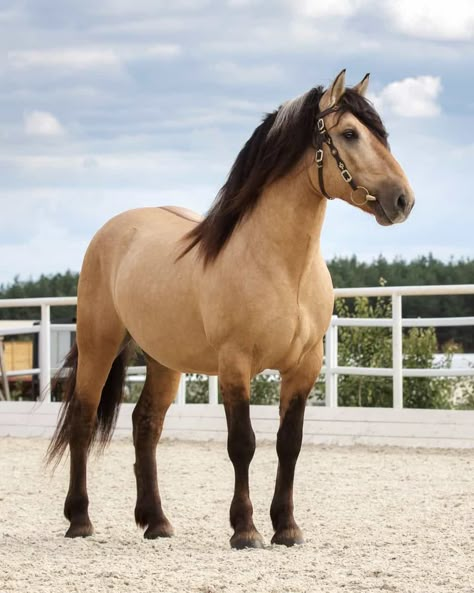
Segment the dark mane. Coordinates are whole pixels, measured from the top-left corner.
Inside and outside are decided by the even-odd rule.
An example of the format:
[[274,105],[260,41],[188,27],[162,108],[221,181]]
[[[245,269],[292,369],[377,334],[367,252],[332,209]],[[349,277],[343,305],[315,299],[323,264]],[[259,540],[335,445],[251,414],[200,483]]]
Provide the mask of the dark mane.
[[[272,128],[282,107],[266,116],[239,153],[231,169],[228,179],[219,192],[212,206],[203,220],[185,236],[186,246],[180,257],[184,255],[197,246],[205,265],[215,260],[240,222],[254,210],[265,187],[269,184],[285,176],[300,160],[305,152],[312,144],[315,118],[319,110],[319,103],[323,92],[323,87],[316,87],[305,94],[293,117],[289,117],[283,125]],[[370,103],[360,95],[351,89],[347,89],[340,102],[338,111],[342,113],[350,111],[386,145],[388,135],[380,118]]]

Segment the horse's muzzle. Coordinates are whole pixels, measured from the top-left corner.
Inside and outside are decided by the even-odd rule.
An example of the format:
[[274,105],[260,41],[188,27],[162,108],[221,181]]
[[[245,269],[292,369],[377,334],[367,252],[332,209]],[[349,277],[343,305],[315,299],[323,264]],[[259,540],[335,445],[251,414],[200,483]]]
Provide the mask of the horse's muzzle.
[[413,192],[410,187],[402,187],[399,185],[392,185],[389,187],[382,188],[375,194],[377,197],[377,201],[372,203],[372,207],[378,223],[384,226],[401,223],[407,219],[414,205],[415,200]]

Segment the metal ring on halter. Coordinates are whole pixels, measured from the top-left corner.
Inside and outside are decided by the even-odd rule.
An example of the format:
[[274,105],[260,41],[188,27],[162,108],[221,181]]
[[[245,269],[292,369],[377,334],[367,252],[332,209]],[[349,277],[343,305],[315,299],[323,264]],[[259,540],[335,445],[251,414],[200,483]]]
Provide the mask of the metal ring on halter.
[[[351,195],[351,201],[357,206],[362,206],[366,204],[367,202],[372,201],[376,201],[377,199],[375,196],[371,195],[367,189],[363,186],[357,186],[355,190],[352,190]],[[364,190],[366,194],[363,202],[357,202],[354,198],[354,193],[358,191],[359,189]]]

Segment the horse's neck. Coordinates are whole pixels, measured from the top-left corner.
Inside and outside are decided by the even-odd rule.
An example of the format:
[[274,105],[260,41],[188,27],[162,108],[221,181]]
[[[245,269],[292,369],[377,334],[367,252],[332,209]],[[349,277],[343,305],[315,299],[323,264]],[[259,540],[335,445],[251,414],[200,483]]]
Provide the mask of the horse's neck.
[[265,190],[258,204],[248,220],[249,224],[244,225],[248,235],[248,240],[254,247],[254,253],[259,252],[277,265],[284,265],[289,271],[291,275],[297,278],[314,257],[319,254],[321,232],[325,214],[327,200],[312,189],[308,182],[306,172],[295,175],[287,176],[275,183]]

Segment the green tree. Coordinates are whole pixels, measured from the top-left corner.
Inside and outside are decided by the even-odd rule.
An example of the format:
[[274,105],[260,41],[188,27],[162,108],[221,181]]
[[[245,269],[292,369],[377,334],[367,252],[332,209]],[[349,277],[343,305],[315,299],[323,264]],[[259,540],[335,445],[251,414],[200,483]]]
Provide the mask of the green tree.
[[458,409],[474,410],[474,381],[472,377],[470,377],[469,380],[459,380],[459,386],[461,394],[460,401],[457,406]]
[[[28,298],[39,297],[55,297],[76,296],[77,292],[78,274],[67,270],[64,274],[45,275],[41,275],[38,280],[21,280],[16,276],[13,283],[7,286],[0,284],[0,299]],[[39,307],[31,308],[0,308],[0,319],[39,319]],[[53,321],[73,320],[76,315],[76,307],[53,307],[51,310],[51,317]]]
[[[339,365],[344,366],[390,368],[392,364],[392,351],[391,328],[341,327],[339,331],[338,347]],[[353,376],[344,375],[339,378],[339,404],[345,406],[391,407],[393,403],[392,377]],[[452,397],[454,383],[452,379],[444,378],[403,378],[404,407],[415,408],[453,408]],[[433,368],[433,358],[437,351],[436,335],[433,328],[411,328],[403,334],[404,368]],[[391,318],[391,301],[387,298],[370,299],[362,297],[353,299],[354,303],[350,307],[346,300],[336,299],[336,313],[341,317]],[[446,354],[438,364],[439,368],[450,368],[452,359],[452,351]]]
[[208,376],[197,374],[188,374],[186,379],[186,403],[208,403],[209,397]]
[[[392,360],[390,331],[386,328],[377,328],[356,327],[350,328],[340,327],[338,331],[338,363],[342,366],[373,367],[383,368],[391,366]],[[391,378],[385,377],[340,375],[338,381],[339,405],[347,406],[380,407],[392,407]],[[338,317],[372,317],[383,318],[390,317],[391,306],[388,299],[380,298],[372,302],[366,297],[353,299],[353,303],[345,299],[337,299],[335,306]]]
[[[457,381],[446,377],[403,378],[404,397],[404,407],[417,408],[439,408],[444,409],[453,407],[453,391]],[[450,368],[452,363],[452,355],[458,348],[452,347],[446,349],[440,362],[433,364],[433,357],[437,350],[437,340],[434,328],[419,328],[413,327],[408,330],[403,339],[403,350],[404,356],[403,363],[405,368]]]
[[[251,381],[251,404],[264,405],[269,405],[278,403],[279,399],[279,394],[280,382],[277,377],[270,375],[259,375]],[[208,381],[206,376],[195,374],[187,375],[186,388],[186,403],[208,403]],[[221,397],[219,392],[219,402],[222,402]]]
[[[379,278],[384,277],[390,286],[465,284],[474,283],[474,259],[451,260],[447,263],[438,260],[430,254],[426,256],[421,256],[408,262],[398,257],[390,262],[380,256],[371,263],[361,262],[354,256],[347,258],[334,258],[328,265],[335,288],[377,286]],[[403,317],[471,316],[474,309],[474,295],[457,295],[455,296],[435,296],[411,297],[403,300]],[[439,347],[453,340],[462,345],[464,352],[474,352],[474,333],[470,327],[440,327],[435,330]]]

